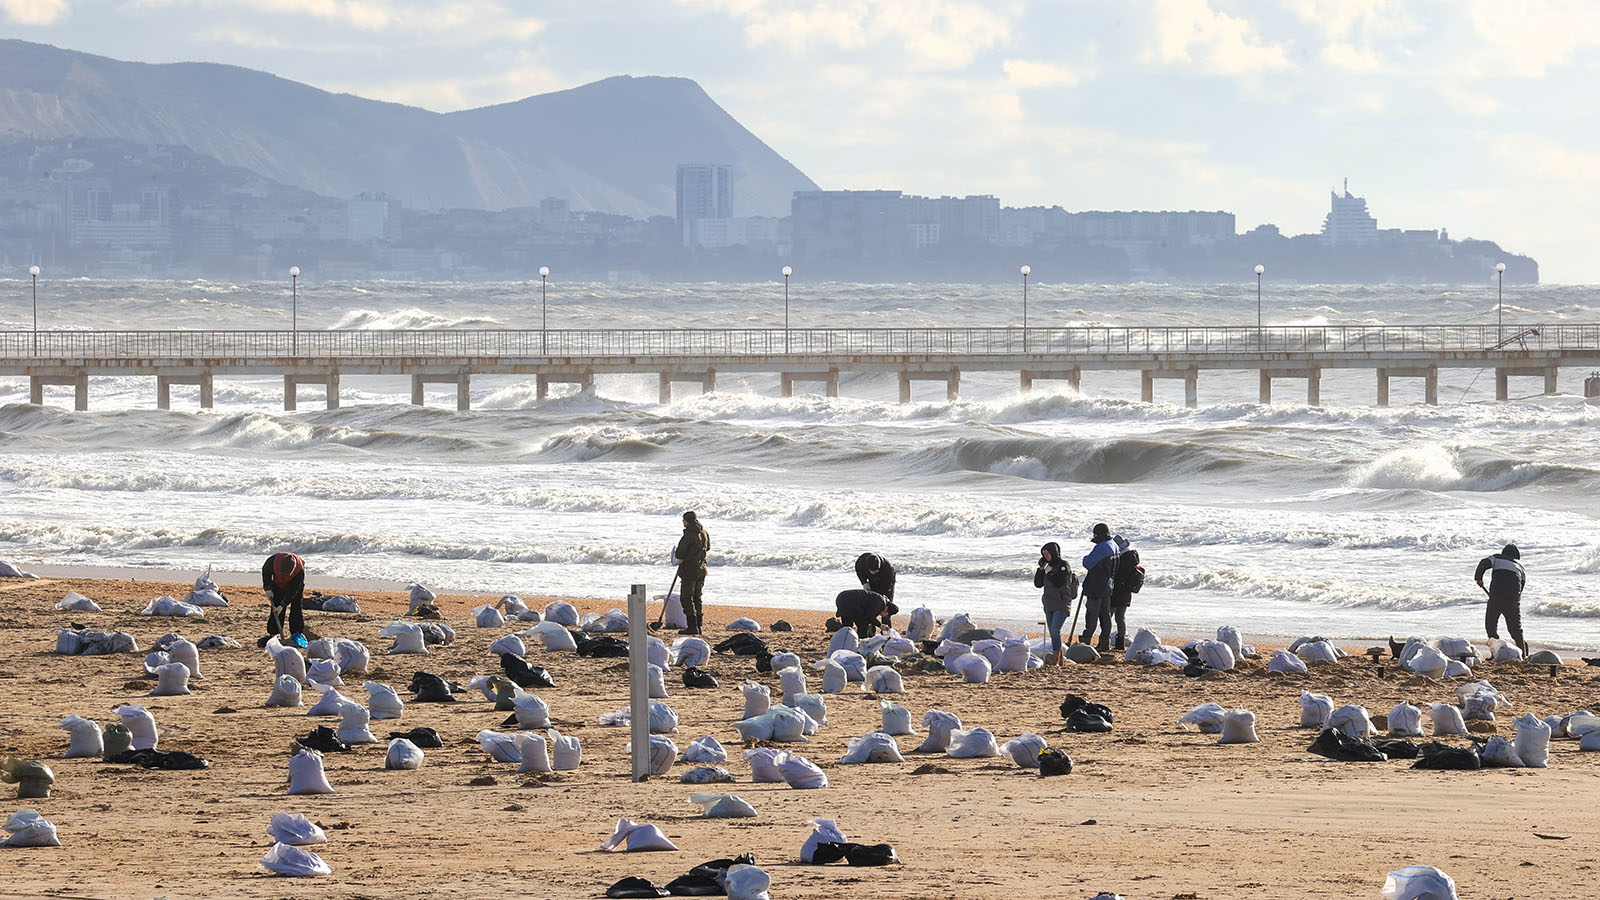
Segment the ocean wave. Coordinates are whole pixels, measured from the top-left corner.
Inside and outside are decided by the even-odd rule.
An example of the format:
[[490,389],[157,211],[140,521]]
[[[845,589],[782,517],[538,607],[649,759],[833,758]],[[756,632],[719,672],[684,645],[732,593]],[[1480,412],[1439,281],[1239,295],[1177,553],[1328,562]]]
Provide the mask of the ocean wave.
[[1418,489],[1434,491],[1496,492],[1528,487],[1569,487],[1575,485],[1600,483],[1600,469],[1562,463],[1521,461],[1479,448],[1430,443],[1396,449],[1361,467],[1350,476],[1351,486],[1397,490]]
[[487,315],[470,315],[455,317],[443,316],[418,307],[405,307],[388,310],[356,309],[345,312],[332,326],[330,330],[415,330],[438,329],[495,329],[505,327],[499,320]]
[[1234,473],[1252,464],[1280,469],[1292,466],[1296,460],[1264,452],[1249,453],[1229,448],[1209,446],[1190,441],[1167,441],[1154,438],[1128,438],[1095,440],[1020,436],[985,438],[962,438],[923,452],[929,468],[946,471],[962,471],[1006,475],[1033,480],[1099,484],[1116,484],[1155,480],[1176,480],[1201,475],[1216,477]]

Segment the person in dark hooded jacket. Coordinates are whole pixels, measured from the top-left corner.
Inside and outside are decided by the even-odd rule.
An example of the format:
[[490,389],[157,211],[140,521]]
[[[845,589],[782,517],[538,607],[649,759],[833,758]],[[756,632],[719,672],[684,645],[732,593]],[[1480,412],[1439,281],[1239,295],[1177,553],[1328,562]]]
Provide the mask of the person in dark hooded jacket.
[[710,547],[709,535],[693,511],[687,511],[682,514],[683,534],[674,552],[678,561],[679,595],[688,625],[679,631],[685,634],[700,635],[703,622],[702,592],[707,573],[707,558]]
[[1034,587],[1042,589],[1042,601],[1046,624],[1051,640],[1052,654],[1046,661],[1046,665],[1061,665],[1063,661],[1062,629],[1066,624],[1072,601],[1076,594],[1076,579],[1069,565],[1062,559],[1059,544],[1054,541],[1042,545],[1040,559],[1034,575]]
[[1097,523],[1092,530],[1093,550],[1081,560],[1085,570],[1082,587],[1086,611],[1086,625],[1080,641],[1086,644],[1091,642],[1098,626],[1100,633],[1097,649],[1101,652],[1109,652],[1112,627],[1112,604],[1113,582],[1120,553],[1106,523]]
[[845,627],[854,627],[859,639],[864,640],[877,634],[880,626],[887,628],[891,623],[891,617],[898,612],[898,608],[879,593],[865,589],[856,589],[840,592],[836,597],[836,614]]
[[[1528,654],[1528,648],[1523,636],[1520,619],[1520,599],[1525,586],[1525,572],[1520,563],[1520,549],[1514,544],[1506,544],[1501,552],[1482,559],[1478,565],[1475,574],[1476,583],[1488,596],[1486,615],[1486,632],[1489,639],[1498,639],[1498,621],[1503,615],[1509,633],[1513,641],[1522,651],[1525,659]],[[1484,587],[1484,575],[1490,572],[1490,585]]]
[[890,562],[878,554],[864,553],[857,558],[855,565],[856,576],[864,589],[881,595],[888,601],[893,601],[895,594],[896,571]]

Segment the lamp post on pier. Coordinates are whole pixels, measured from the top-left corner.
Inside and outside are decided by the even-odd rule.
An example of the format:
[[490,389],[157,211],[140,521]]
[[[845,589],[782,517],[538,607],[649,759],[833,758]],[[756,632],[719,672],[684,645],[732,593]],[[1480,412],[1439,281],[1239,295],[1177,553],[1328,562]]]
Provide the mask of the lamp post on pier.
[[550,271],[549,266],[541,266],[539,272],[541,279],[541,355],[547,355],[547,312],[546,293],[547,281]]
[[292,352],[295,356],[298,352],[297,343],[297,281],[301,271],[298,266],[293,266],[289,269],[292,285],[292,307],[291,330]]
[[1496,269],[1498,282],[1497,291],[1497,343],[1504,342],[1503,327],[1503,281],[1506,268],[1505,262],[1496,263]]
[[1020,267],[1020,273],[1022,277],[1022,284],[1023,316],[1022,320],[1023,334],[1023,347],[1025,354],[1028,350],[1029,339],[1028,330],[1028,303],[1027,296],[1028,278],[1031,273],[1031,267],[1025,264]]
[[781,270],[784,280],[784,316],[785,350],[786,353],[790,352],[789,315],[789,280],[792,273],[792,267],[785,265]]
[[1264,338],[1262,308],[1262,280],[1265,269],[1264,265],[1258,264],[1253,268],[1257,278],[1258,322],[1258,349],[1264,351]]
[[38,265],[33,265],[28,269],[32,282],[32,306],[33,324],[32,351],[34,356],[38,356],[38,326],[37,303],[37,279],[41,269]]

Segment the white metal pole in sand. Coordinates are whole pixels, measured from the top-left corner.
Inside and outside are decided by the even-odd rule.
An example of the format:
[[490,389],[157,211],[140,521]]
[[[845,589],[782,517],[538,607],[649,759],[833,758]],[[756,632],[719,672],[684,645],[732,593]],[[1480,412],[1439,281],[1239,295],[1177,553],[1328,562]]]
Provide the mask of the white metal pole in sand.
[[645,780],[649,772],[650,745],[649,716],[648,639],[646,601],[646,585],[633,583],[629,594],[627,615],[629,642],[630,725],[632,748],[632,780],[636,782]]

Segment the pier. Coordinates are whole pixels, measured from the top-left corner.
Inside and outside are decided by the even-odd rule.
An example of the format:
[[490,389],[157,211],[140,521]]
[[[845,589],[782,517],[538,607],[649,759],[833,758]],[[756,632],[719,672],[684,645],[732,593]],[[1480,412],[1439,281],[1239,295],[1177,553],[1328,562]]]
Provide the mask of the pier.
[[1422,379],[1426,403],[1437,404],[1440,369],[1493,369],[1496,399],[1507,399],[1511,378],[1541,378],[1545,393],[1555,393],[1560,367],[1600,365],[1600,325],[1546,324],[1473,325],[1198,327],[711,329],[244,331],[53,331],[0,333],[0,377],[27,377],[31,403],[44,403],[47,386],[70,386],[75,410],[89,409],[91,376],[150,376],[159,408],[170,408],[171,385],[199,385],[200,407],[211,407],[216,378],[282,377],[284,410],[294,410],[300,385],[322,385],[328,408],[338,408],[342,376],[411,376],[411,403],[422,405],[427,384],[454,385],[457,410],[469,409],[471,378],[480,375],[532,375],[542,399],[552,384],[592,385],[597,374],[657,374],[661,402],[670,402],[675,385],[691,384],[711,392],[720,373],[769,373],[777,376],[782,396],[792,396],[796,386],[818,385],[827,396],[838,396],[841,374],[867,372],[898,376],[900,402],[910,402],[917,383],[943,383],[947,399],[957,398],[963,372],[1014,372],[1024,393],[1040,380],[1060,380],[1077,389],[1085,370],[1139,373],[1142,399],[1152,402],[1156,380],[1182,380],[1186,405],[1198,406],[1203,371],[1252,370],[1259,372],[1261,403],[1271,403],[1276,382],[1304,382],[1306,403],[1318,405],[1322,372],[1333,369],[1372,369],[1377,405],[1388,405],[1392,379]]

